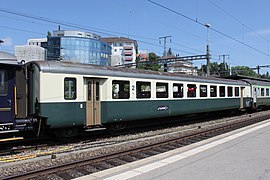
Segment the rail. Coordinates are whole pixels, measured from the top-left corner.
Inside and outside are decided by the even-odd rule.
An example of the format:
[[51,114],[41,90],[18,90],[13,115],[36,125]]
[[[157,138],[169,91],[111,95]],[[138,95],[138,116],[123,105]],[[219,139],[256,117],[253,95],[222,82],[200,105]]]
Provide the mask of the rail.
[[[191,134],[186,135],[182,135],[161,141],[143,145],[143,146],[131,148],[107,154],[75,161],[57,165],[33,171],[26,172],[21,174],[5,177],[2,179],[26,179],[37,178],[43,176],[43,178],[53,174],[59,176],[64,179],[70,179],[75,178],[70,175],[69,171],[79,170],[80,174],[86,175],[94,172],[103,170],[140,159],[164,152],[181,147],[197,142],[228,132],[232,131],[236,129],[250,125],[270,118],[270,114],[262,114],[264,115],[249,116],[249,118],[233,123],[209,129],[201,130]],[[94,167],[94,171],[85,168],[85,166],[89,166]]]

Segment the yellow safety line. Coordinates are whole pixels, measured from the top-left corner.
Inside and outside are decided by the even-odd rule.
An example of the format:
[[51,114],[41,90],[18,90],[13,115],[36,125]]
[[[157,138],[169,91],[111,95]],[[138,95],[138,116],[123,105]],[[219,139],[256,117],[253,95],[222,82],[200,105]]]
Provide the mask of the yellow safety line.
[[22,156],[18,155],[14,155],[10,157],[3,157],[1,158],[0,156],[0,162],[5,163],[7,163],[12,162],[25,160],[35,158],[41,156],[49,155],[55,153],[68,150],[73,148],[75,146],[67,146],[69,147],[64,147],[59,149],[43,152],[36,153],[34,154],[30,154]]

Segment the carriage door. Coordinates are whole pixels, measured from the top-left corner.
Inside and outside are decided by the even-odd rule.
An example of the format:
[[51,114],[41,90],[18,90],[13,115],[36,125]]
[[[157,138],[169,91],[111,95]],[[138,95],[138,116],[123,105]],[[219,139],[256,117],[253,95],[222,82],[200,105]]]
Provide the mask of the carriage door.
[[14,86],[15,80],[14,71],[10,70],[8,70],[0,69],[0,126],[1,124],[12,123],[13,125],[14,115],[14,90],[15,92]]
[[87,90],[86,109],[86,126],[92,126],[99,125],[101,124],[100,115],[100,80],[98,79],[86,79],[87,86]]
[[257,101],[257,96],[258,92],[257,94],[257,88],[255,87],[253,87],[253,101],[255,105]]
[[243,109],[244,107],[244,89],[246,88],[242,87],[240,89],[240,109]]

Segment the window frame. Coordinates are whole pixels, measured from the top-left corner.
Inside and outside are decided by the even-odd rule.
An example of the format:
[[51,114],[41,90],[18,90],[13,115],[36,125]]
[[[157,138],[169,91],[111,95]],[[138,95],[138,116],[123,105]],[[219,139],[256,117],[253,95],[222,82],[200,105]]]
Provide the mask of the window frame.
[[[197,91],[197,85],[195,84],[187,84],[187,97],[190,98],[196,98],[197,96],[196,89]],[[193,92],[193,96],[189,90],[189,88],[194,88],[195,90]],[[194,87],[191,87],[192,86]]]
[[261,88],[260,93],[260,94],[263,98],[265,95],[265,88]]
[[[137,81],[136,84],[136,98],[139,99],[150,99],[151,97],[151,82],[147,81]],[[141,91],[141,89],[142,85],[145,85],[150,87],[150,90],[148,91]],[[140,86],[140,89],[137,87]],[[138,91],[139,89],[140,91]]]
[[266,95],[267,97],[270,96],[269,93],[269,88],[266,88]]
[[[112,83],[112,99],[130,99],[130,81],[124,80],[113,80]],[[116,94],[113,90],[114,83],[116,85],[119,85],[119,88],[117,94],[118,95],[117,98],[113,95]],[[128,85],[128,91],[126,91],[125,85]],[[121,85],[123,86],[120,86]]]
[[2,78],[0,80],[0,84],[4,85],[3,86],[2,89],[0,93],[0,96],[4,97],[8,95],[8,89],[9,89],[8,85],[9,87],[8,82],[8,72],[5,70],[0,70],[1,76]]
[[[184,85],[180,83],[173,83],[173,98],[183,98],[184,94]],[[178,86],[176,87],[178,87],[178,91],[175,92],[174,89],[174,87]]]
[[233,87],[231,86],[227,86],[227,96],[229,97],[233,97]]
[[[217,97],[217,86],[215,85],[210,85],[210,97]],[[214,90],[214,92],[211,92],[212,87]]]
[[[169,87],[168,89],[168,83],[158,82],[156,82],[156,98],[168,98],[169,94],[168,91]],[[161,86],[165,86],[165,92],[158,92],[158,87],[157,89],[158,86],[163,87]]]
[[[76,100],[77,98],[77,79],[75,78],[69,77],[65,77],[64,80],[64,99],[67,100]],[[74,92],[72,92],[72,89],[71,92],[69,92],[70,90],[70,87],[68,87],[69,89],[66,91],[65,87],[65,83],[66,81],[73,82],[73,87],[74,85],[73,89],[74,87]],[[69,94],[71,93],[75,93],[74,94],[72,97],[66,96],[66,93],[67,91],[68,93],[67,95],[71,95]]]
[[87,88],[88,93],[87,91],[88,95],[88,101],[91,101],[92,99],[92,82],[90,81],[87,82],[88,90]]
[[[207,97],[207,94],[208,90],[207,85],[201,85],[199,86],[200,90],[200,97]],[[203,92],[202,91],[202,87],[205,87],[205,89],[207,91]]]
[[240,88],[239,87],[235,87],[234,90],[235,94],[234,92],[235,97],[239,97],[240,95]]
[[225,86],[219,86],[219,97],[226,97],[226,90]]

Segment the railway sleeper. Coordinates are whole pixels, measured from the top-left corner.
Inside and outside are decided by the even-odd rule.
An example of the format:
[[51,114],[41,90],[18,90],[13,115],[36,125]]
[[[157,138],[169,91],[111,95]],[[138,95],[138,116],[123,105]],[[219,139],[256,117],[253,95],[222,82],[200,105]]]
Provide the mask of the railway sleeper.
[[61,172],[56,173],[58,177],[59,176],[60,178],[67,179],[73,179],[74,177],[69,174],[69,173],[65,171],[61,171]]
[[127,162],[119,158],[113,158],[108,161],[113,165],[113,164],[117,164],[122,165],[127,163]]
[[122,165],[124,163],[117,161],[116,161],[113,159],[108,159],[110,160],[106,160],[106,163],[110,164],[110,165],[115,167],[118,166]]
[[91,173],[92,172],[90,172],[84,167],[78,167],[77,170],[78,171],[82,174],[85,175],[87,175]]
[[117,158],[127,162],[133,162],[135,158],[129,155],[122,155],[118,157]]
[[98,162],[92,165],[94,166],[99,170],[105,170],[111,168],[112,167],[114,167],[109,164],[105,162]]
[[[146,158],[145,154],[144,154],[141,152],[138,152],[134,153],[131,155],[139,159],[143,159]],[[164,150],[163,152],[165,152]],[[148,157],[148,156],[147,155],[147,157]]]
[[84,165],[86,166],[82,166],[88,171],[90,172],[88,173],[94,173],[99,171],[99,169],[92,165]]

